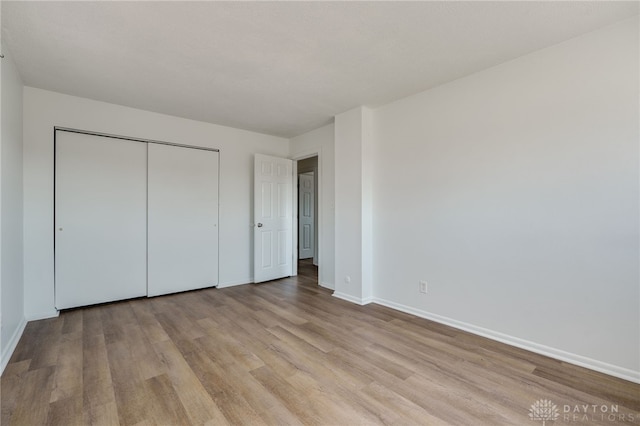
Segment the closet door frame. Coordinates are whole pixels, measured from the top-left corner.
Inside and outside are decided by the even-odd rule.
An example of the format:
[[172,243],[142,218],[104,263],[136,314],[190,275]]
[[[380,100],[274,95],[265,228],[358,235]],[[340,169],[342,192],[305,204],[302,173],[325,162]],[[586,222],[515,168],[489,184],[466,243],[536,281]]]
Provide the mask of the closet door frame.
[[[56,190],[56,161],[57,145],[56,140],[58,132],[64,132],[81,134],[142,143],[151,144],[165,145],[207,151],[212,151],[218,153],[218,241],[215,242],[218,246],[217,272],[218,276],[215,283],[219,283],[219,248],[220,232],[219,223],[220,213],[219,209],[220,183],[220,150],[215,148],[210,148],[169,142],[150,139],[139,138],[85,130],[59,126],[54,126],[54,144],[53,148],[54,154],[53,195],[54,208],[53,209],[53,251],[54,257],[53,261],[54,267],[54,296],[56,293],[56,275],[55,271],[56,259]],[[148,272],[147,274],[147,298],[148,296]]]
[[[72,128],[58,126],[54,126],[54,147],[55,149],[56,134],[57,131],[90,135],[108,138],[125,140],[150,144],[156,144],[174,146],[207,151],[220,152],[220,150],[216,148],[210,148],[170,142],[148,139],[124,136],[106,133],[90,131]],[[54,151],[54,161],[55,159],[55,150]]]

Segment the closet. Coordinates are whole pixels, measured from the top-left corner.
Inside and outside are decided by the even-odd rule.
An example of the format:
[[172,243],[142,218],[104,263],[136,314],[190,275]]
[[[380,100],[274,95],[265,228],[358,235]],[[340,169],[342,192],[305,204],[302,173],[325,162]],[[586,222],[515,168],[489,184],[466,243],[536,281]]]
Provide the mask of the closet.
[[57,128],[55,132],[55,240],[55,298],[57,310],[144,296],[152,296],[218,285],[218,207],[219,153],[214,150]]

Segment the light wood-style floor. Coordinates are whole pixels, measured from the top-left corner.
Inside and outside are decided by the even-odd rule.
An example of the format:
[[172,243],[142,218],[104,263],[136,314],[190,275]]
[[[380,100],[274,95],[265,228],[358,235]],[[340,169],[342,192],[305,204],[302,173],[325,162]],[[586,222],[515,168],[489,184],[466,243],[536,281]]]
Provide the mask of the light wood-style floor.
[[[560,417],[546,425],[640,424],[640,386],[504,345],[374,304],[362,307],[333,298],[330,292],[317,286],[313,267],[305,264],[300,271],[306,275],[263,284],[203,290],[149,299],[134,300],[62,312],[59,318],[30,322],[1,380],[1,425],[68,425],[91,424],[106,425],[299,424],[354,425],[359,424],[452,425],[542,425],[529,419],[529,409],[537,401],[544,398],[556,404]],[[565,406],[590,405],[579,417],[566,418]],[[601,415],[602,406],[617,413]]]

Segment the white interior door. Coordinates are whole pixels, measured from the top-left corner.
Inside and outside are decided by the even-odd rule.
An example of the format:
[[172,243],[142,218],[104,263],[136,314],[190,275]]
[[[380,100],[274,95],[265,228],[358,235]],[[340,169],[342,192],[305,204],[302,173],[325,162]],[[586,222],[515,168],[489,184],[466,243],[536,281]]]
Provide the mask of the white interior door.
[[62,309],[142,296],[146,295],[146,172],[147,150],[146,144],[126,140],[74,133],[57,130],[56,134],[55,171],[55,300],[57,309]]
[[256,154],[254,165],[254,280],[255,283],[291,276],[293,263],[292,242],[293,219],[292,215],[293,193],[293,162],[287,159]]
[[152,296],[214,286],[218,285],[218,180],[219,152],[190,148],[156,144],[149,144],[148,177],[148,295]]
[[314,221],[315,223],[314,210],[314,173],[305,173],[299,175],[298,196],[298,245],[299,259],[306,259],[314,257],[315,242]]

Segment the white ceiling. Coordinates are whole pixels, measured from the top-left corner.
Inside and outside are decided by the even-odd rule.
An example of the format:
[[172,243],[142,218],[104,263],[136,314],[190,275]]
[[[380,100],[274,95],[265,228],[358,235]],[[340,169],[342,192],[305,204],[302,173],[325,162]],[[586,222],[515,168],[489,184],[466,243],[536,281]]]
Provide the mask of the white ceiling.
[[639,13],[639,2],[263,2],[2,2],[2,34],[26,85],[137,108],[286,137],[291,137],[323,125],[335,115],[360,105],[376,106],[398,99],[560,42]]

